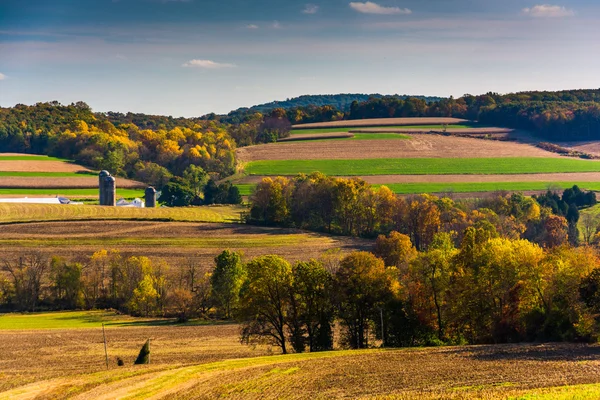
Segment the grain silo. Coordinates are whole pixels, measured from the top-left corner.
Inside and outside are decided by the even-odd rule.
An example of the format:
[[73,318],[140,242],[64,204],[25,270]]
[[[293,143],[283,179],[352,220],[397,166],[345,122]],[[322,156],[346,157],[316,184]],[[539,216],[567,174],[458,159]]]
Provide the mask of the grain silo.
[[115,177],[109,176],[104,179],[104,200],[105,200],[103,205],[110,206],[116,206],[116,182]]
[[145,191],[145,207],[148,208],[155,208],[156,206],[156,193],[157,193],[156,189],[152,187],[148,187]]
[[102,170],[99,174],[99,204],[101,205],[105,205],[106,200],[105,199],[105,191],[106,193],[105,184],[105,179],[110,176],[109,172],[105,170]]

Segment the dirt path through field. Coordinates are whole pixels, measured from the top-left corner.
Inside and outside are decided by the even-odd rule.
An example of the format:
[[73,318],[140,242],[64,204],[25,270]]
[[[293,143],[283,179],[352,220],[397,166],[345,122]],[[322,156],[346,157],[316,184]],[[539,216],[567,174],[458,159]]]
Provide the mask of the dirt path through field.
[[284,160],[323,159],[365,159],[388,158],[492,158],[515,157],[533,157],[556,158],[561,156],[538,148],[531,144],[437,135],[429,135],[415,134],[408,140],[344,140],[313,142],[297,142],[266,144],[240,148],[237,152],[240,162],[247,162],[261,160]]

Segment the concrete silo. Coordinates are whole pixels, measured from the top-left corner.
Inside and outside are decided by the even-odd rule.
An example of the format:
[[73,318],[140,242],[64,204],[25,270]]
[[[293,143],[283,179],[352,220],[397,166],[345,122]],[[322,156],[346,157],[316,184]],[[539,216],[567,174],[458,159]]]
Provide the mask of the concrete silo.
[[99,204],[101,205],[105,205],[106,200],[105,199],[105,191],[106,193],[105,186],[105,178],[110,177],[110,173],[106,170],[102,170],[99,174]]
[[148,187],[145,191],[145,207],[148,208],[155,208],[157,199],[156,198],[156,193],[157,193],[156,189],[152,187]]
[[109,176],[104,179],[104,204],[101,205],[112,206],[116,206],[116,182],[115,177]]

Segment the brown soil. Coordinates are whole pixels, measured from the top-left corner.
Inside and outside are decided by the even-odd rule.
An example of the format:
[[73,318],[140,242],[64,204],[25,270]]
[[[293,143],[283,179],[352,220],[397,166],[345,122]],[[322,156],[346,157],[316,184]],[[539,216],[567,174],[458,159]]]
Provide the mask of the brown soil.
[[600,141],[586,141],[582,142],[556,143],[564,147],[577,151],[590,154],[596,156],[600,156]]
[[[34,160],[30,161],[24,160],[0,160],[0,171],[23,172],[71,172],[88,171],[90,170],[79,165],[60,161],[42,161]],[[17,156],[23,156],[22,154]]]
[[[80,177],[0,177],[0,188],[37,188],[41,189],[66,188],[94,188],[98,187],[98,177],[91,175],[83,175]],[[144,188],[148,186],[143,183],[131,180],[121,178],[117,178],[117,188],[125,188],[129,189]]]
[[[38,251],[48,256],[56,255],[85,263],[93,253],[99,250],[119,250],[125,256],[146,256],[156,261],[165,260],[175,268],[190,259],[196,260],[207,272],[213,265],[215,256],[229,246],[233,250],[242,251],[247,259],[267,254],[275,254],[287,258],[290,262],[317,258],[328,249],[339,248],[346,251],[371,249],[372,241],[342,237],[315,234],[293,229],[268,228],[245,225],[212,223],[208,224],[190,223],[135,221],[79,221],[68,222],[25,223],[21,224],[3,225],[0,231],[0,240],[4,242],[0,249],[0,259]],[[278,243],[277,235],[299,235],[296,242]],[[220,246],[214,242],[208,246],[200,242],[205,238],[220,239],[228,242]],[[249,245],[242,243],[238,246],[231,244],[234,239],[243,240],[258,240]],[[143,243],[143,239],[160,239],[160,243]],[[130,240],[115,244],[115,237]],[[78,244],[78,239],[84,240],[88,243]],[[130,239],[140,239],[138,244]],[[54,242],[43,245],[45,240]],[[104,245],[104,240],[111,241]],[[56,243],[57,239],[64,242]],[[260,241],[265,240],[264,246]]]
[[350,120],[305,124],[293,126],[294,129],[308,129],[323,128],[346,127],[377,126],[421,125],[427,125],[458,124],[470,121],[467,120],[454,118],[382,118],[380,119]]
[[[450,126],[446,134],[484,135],[489,134],[489,135],[508,134],[513,132],[513,129],[499,128],[468,128],[452,129]],[[388,129],[384,128],[369,128],[353,130],[349,131],[352,133],[401,133],[426,134],[434,130],[428,129],[413,129],[409,128],[403,129]],[[442,130],[435,130],[438,132]]]
[[334,133],[312,134],[295,134],[289,137],[281,139],[278,139],[278,142],[288,142],[304,140],[312,140],[329,139],[346,138],[350,138],[355,136],[351,133],[339,132],[341,133]]
[[240,161],[245,162],[260,160],[346,159],[387,158],[468,158],[507,157],[560,157],[559,155],[538,148],[530,144],[437,135],[417,135],[411,135],[411,140],[350,140],[318,142],[278,143],[246,147],[236,150]]

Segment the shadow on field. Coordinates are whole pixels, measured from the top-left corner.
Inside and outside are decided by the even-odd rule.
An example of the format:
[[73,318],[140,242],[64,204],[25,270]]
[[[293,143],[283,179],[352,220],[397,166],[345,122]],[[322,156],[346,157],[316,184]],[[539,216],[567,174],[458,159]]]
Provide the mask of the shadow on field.
[[548,343],[546,344],[511,344],[491,345],[475,346],[448,350],[455,354],[480,361],[522,361],[526,360],[537,361],[581,361],[600,360],[600,346],[596,345],[565,343]]

